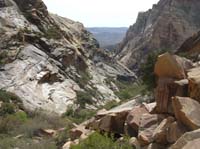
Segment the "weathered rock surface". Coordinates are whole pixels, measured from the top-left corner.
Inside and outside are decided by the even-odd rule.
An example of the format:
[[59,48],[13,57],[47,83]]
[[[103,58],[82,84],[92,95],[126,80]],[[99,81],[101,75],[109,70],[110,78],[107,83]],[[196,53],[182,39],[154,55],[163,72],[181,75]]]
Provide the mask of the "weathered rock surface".
[[174,122],[174,118],[173,117],[169,117],[165,119],[164,119],[155,130],[153,134],[153,135],[155,142],[162,144],[168,144],[167,137],[167,132],[169,128],[171,123]]
[[185,71],[192,67],[192,62],[184,58],[179,57],[175,55],[172,55],[168,53],[165,53],[159,56],[155,65],[154,72],[158,77],[168,77],[176,79],[182,79],[186,78],[186,76]]
[[175,144],[170,147],[170,149],[198,149],[200,144],[200,129],[197,130],[185,133]]
[[183,97],[188,95],[188,80],[186,79],[178,81],[172,78],[161,78],[163,77],[159,78],[157,84],[158,84],[155,90],[156,109],[156,112],[161,113],[166,113],[173,114],[172,101],[171,97],[176,96],[183,96]]
[[77,99],[77,92],[81,91],[84,92],[88,91],[97,93],[92,95],[92,100],[95,101],[93,107],[103,105],[107,102],[113,100],[119,101],[118,97],[113,93],[114,89],[106,83],[105,79],[106,79],[110,73],[112,67],[112,73],[109,77],[117,78],[121,74],[125,77],[134,79],[135,75],[124,66],[119,64],[114,59],[112,63],[100,61],[106,67],[103,68],[99,66],[100,62],[96,62],[94,57],[101,59],[102,55],[99,54],[98,49],[98,43],[84,27],[81,23],[75,22],[69,19],[65,18],[49,13],[44,3],[40,0],[3,0],[1,6],[0,13],[0,57],[2,57],[0,61],[0,89],[11,91],[21,98],[26,109],[33,111],[39,109],[49,113],[50,112],[56,113],[60,115],[66,112],[67,108],[73,106]]
[[199,103],[200,101],[200,84],[199,86],[200,82],[200,67],[195,67],[197,68],[194,68],[190,70],[189,70],[188,74],[189,84],[189,96],[194,99],[198,101]]
[[139,130],[138,139],[141,145],[144,146],[145,146],[153,142],[154,140],[153,134],[157,127],[164,117],[163,115],[151,114],[143,114],[141,117]]
[[137,136],[139,128],[140,123],[140,119],[143,114],[148,113],[147,109],[143,106],[137,106],[139,107],[134,107],[133,110],[130,111],[126,119],[127,127],[127,133],[130,135],[135,136],[133,135]]
[[169,125],[167,133],[167,142],[171,143],[175,143],[187,130],[182,124],[177,122],[173,122],[173,123]]
[[147,12],[139,13],[136,23],[130,27],[124,39],[121,43],[116,54],[118,59],[127,66],[132,69],[137,70],[141,63],[145,62],[145,57],[151,52],[160,50],[164,49],[175,50],[180,47],[183,42],[188,38],[198,31],[200,27],[200,23],[198,14],[200,13],[199,7],[200,5],[200,1],[196,0],[181,0],[183,1],[177,0],[161,0],[155,5],[153,5],[153,8],[148,10]]
[[124,111],[125,112],[116,113],[112,113],[105,116],[100,120],[99,126],[99,130],[107,132],[111,133],[110,132],[119,134],[123,134],[124,132],[124,125],[128,112]]
[[200,104],[196,101],[188,97],[175,97],[174,99],[173,97],[172,103],[176,118],[189,129],[191,130],[195,130],[199,128],[200,128],[200,116],[199,118],[200,112]]

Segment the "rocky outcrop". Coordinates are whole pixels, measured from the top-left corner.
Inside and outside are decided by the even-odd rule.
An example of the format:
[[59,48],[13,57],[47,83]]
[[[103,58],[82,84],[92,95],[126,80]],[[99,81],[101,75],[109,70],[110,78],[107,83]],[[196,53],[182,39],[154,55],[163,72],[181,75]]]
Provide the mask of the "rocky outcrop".
[[[125,77],[129,78],[134,78],[134,74],[124,66],[119,64],[113,60],[112,63],[105,62],[101,59],[102,55],[96,54],[99,47],[98,43],[84,27],[81,23],[75,22],[69,19],[65,18],[49,13],[44,3],[40,0],[1,0],[0,19],[0,89],[9,90],[7,91],[13,92],[21,98],[26,109],[32,111],[39,109],[46,112],[53,112],[61,115],[66,111],[68,107],[78,108],[80,104],[75,101],[79,98],[77,92],[83,92],[87,94],[91,93],[91,100],[89,103],[85,103],[85,107],[94,109],[101,105],[103,105],[107,102],[113,100],[119,101],[119,98],[114,94],[114,90],[118,88],[111,82],[112,86],[109,86],[105,81],[108,76],[110,77],[117,78],[121,73]],[[99,57],[102,61],[95,62],[94,57]],[[104,67],[99,66],[101,62]],[[91,106],[92,100],[95,104]]]
[[196,101],[190,98],[186,97],[175,97],[172,101],[172,103],[176,118],[183,124],[189,128],[191,130],[195,130],[199,128],[200,128],[200,120],[199,116],[200,112],[200,104]]
[[200,91],[199,93],[200,87],[199,88],[200,78],[200,67],[199,67],[189,70],[188,74],[189,82],[189,93],[190,97],[198,101],[199,103],[200,101]]
[[184,58],[182,58],[178,56],[169,54],[170,53],[165,53],[159,56],[155,65],[154,73],[159,77],[167,77],[177,79],[182,79],[186,78],[186,73],[185,73],[188,69],[192,68],[192,63],[191,61]]
[[175,143],[187,130],[181,123],[177,122],[174,122],[170,124],[168,128],[167,135],[167,142],[171,143]]
[[172,108],[172,104],[171,97],[176,96],[181,96],[183,97],[188,95],[188,84],[187,73],[185,72],[189,71],[189,69],[193,67],[193,63],[185,58],[182,58],[168,53],[164,53],[158,57],[157,61],[155,65],[154,74],[158,77],[157,86],[155,90],[155,99],[157,103],[156,110],[160,113],[173,113]]
[[132,109],[129,113],[126,119],[127,127],[127,134],[131,136],[132,134],[132,136],[136,136],[138,134],[140,122],[140,119],[143,114],[148,113],[147,109],[143,106],[138,106],[139,107],[135,107],[133,110]]
[[185,133],[175,144],[170,147],[170,149],[190,149],[188,148],[193,149],[198,149],[200,144],[200,131],[199,129],[197,130]]
[[[133,107],[128,106],[131,102],[126,103],[108,111],[103,110],[89,123],[88,128],[98,130],[109,133],[114,133],[116,137],[123,135],[127,135],[132,137],[129,142],[132,146],[136,148],[149,149],[166,149],[164,148],[180,149],[197,148],[200,142],[199,138],[198,133],[200,126],[200,120],[199,116],[200,112],[200,104],[198,98],[198,94],[200,90],[198,87],[198,80],[190,86],[190,78],[198,78],[200,74],[199,71],[199,67],[195,65],[190,61],[184,58],[180,57],[166,53],[159,57],[154,69],[160,70],[159,71],[155,71],[158,78],[157,85],[154,93],[155,97],[155,103],[142,103],[134,104]],[[100,122],[104,122],[103,123],[106,129],[102,129]],[[189,96],[196,95],[194,100]],[[176,68],[172,71],[170,69],[170,67]],[[196,68],[189,69],[194,66]],[[191,94],[192,91],[195,94]],[[118,128],[116,132],[115,128]],[[162,63],[159,62],[161,59]],[[160,68],[163,66],[162,70]],[[122,114],[125,112],[126,114]],[[121,130],[120,132],[119,127]]]
[[200,13],[199,9],[200,3],[198,0],[190,0],[192,1],[184,0],[183,1],[177,0],[160,0],[157,4],[153,5],[153,9],[150,9],[146,12],[139,13],[136,23],[130,27],[126,34],[126,36],[119,46],[116,56],[121,62],[130,68],[137,71],[140,64],[144,62],[147,55],[155,51],[164,50],[175,50],[181,46],[184,41],[195,33],[200,30],[200,23],[198,14]]
[[198,33],[195,33],[182,44],[180,48],[177,49],[177,53],[181,53],[186,52],[188,56],[189,55],[192,55],[197,56],[198,53],[199,55],[200,49],[200,32],[196,32]]

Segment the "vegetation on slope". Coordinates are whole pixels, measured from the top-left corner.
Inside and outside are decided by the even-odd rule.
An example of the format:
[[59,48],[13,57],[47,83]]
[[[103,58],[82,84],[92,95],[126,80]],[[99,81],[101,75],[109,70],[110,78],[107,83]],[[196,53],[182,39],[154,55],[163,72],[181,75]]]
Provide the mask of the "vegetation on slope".
[[80,143],[80,144],[72,146],[71,149],[132,149],[134,148],[130,146],[128,142],[128,140],[130,139],[126,138],[122,141],[116,141],[113,136],[103,135],[97,132],[95,132],[86,139],[81,142]]

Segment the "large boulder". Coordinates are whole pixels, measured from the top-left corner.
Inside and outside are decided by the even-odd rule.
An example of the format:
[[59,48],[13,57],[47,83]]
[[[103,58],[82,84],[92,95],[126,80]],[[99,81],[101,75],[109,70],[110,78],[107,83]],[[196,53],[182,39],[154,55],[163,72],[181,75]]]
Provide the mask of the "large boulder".
[[120,134],[124,133],[124,126],[126,118],[128,113],[127,111],[122,111],[124,112],[116,113],[111,113],[106,115],[102,118],[101,119],[99,123],[99,130],[107,132],[117,133]]
[[167,133],[167,142],[171,143],[175,143],[187,130],[186,129],[182,124],[177,122],[173,122],[173,123],[169,125]]
[[134,136],[135,134],[135,137],[138,133],[140,121],[141,116],[146,113],[148,113],[147,108],[146,110],[145,106],[138,106],[134,108],[133,109],[133,110],[129,112],[129,113],[126,119],[127,127],[128,131],[127,129],[128,135]]
[[199,128],[200,128],[200,116],[199,118],[200,112],[200,104],[196,101],[188,97],[174,97],[172,101],[173,108],[175,113],[175,115],[178,121],[179,121],[186,126],[191,130],[195,130]]
[[197,130],[185,133],[184,135],[180,137],[176,143],[169,148],[172,149],[199,149],[200,145],[200,129]]
[[174,122],[174,118],[173,117],[169,117],[165,119],[164,119],[155,130],[153,135],[154,139],[157,143],[163,144],[167,144],[168,143],[167,140],[167,132],[169,128],[171,123]]
[[194,99],[198,101],[199,103],[200,101],[200,67],[199,67],[189,70],[188,74],[189,82],[189,96]]
[[179,57],[174,55],[172,55],[168,53],[165,53],[159,56],[155,65],[155,69],[154,70],[155,74],[159,77],[168,77],[178,79],[182,79],[186,78],[186,76],[185,71],[190,68],[192,67],[192,62],[184,58]]
[[142,146],[145,146],[153,142],[154,141],[154,137],[153,136],[154,132],[158,126],[160,122],[164,119],[164,116],[163,115],[153,114],[144,114],[141,116],[140,123],[139,132],[138,136],[138,140]]
[[171,99],[172,96],[185,96],[187,95],[188,85],[188,81],[186,79],[177,81],[175,79],[169,78],[165,78],[161,77],[160,79],[159,77],[157,84],[158,84],[155,90],[155,94],[156,106],[156,112],[159,113],[168,113],[173,114],[173,110],[171,102],[172,102]]

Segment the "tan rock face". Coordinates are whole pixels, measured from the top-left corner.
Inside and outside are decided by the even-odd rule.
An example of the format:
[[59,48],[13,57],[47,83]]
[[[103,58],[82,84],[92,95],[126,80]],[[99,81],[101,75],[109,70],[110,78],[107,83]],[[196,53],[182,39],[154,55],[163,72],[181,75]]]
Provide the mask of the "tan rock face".
[[99,125],[99,129],[106,132],[109,132],[121,134],[124,133],[124,126],[125,122],[128,112],[126,111],[118,113],[112,113],[107,115],[102,118],[101,119]]
[[179,96],[183,97],[188,95],[188,80],[186,79],[178,81],[175,80],[171,78],[162,78],[162,77],[158,79],[158,84],[155,90],[155,94],[156,106],[156,111],[159,113],[168,113],[173,114],[172,104],[171,97],[175,96]]
[[172,122],[174,123],[170,124],[167,132],[167,142],[171,143],[175,143],[186,131],[186,129],[183,125],[182,127],[182,124],[177,122]]
[[199,103],[200,101],[200,67],[199,67],[189,70],[188,74],[189,82],[189,96],[194,99],[198,101]]
[[179,138],[181,139],[178,139],[176,143],[169,148],[172,149],[199,149],[200,141],[200,129],[197,130],[185,133],[184,135]]
[[[146,113],[148,113],[147,109],[143,106],[140,106],[133,108],[133,110],[129,112],[129,113],[126,119],[126,122],[129,128],[129,131],[131,132],[135,132],[135,134],[137,134],[139,129],[140,121],[141,116]],[[132,133],[128,133],[130,134]]]
[[174,99],[173,97],[172,103],[176,118],[183,124],[189,128],[191,130],[195,130],[199,128],[200,128],[200,116],[199,118],[200,112],[200,104],[196,101],[190,98],[186,97],[175,97]]
[[154,140],[153,134],[157,127],[164,117],[163,115],[151,114],[143,114],[141,117],[139,130],[138,139],[141,145],[144,146],[149,144],[153,142]]
[[[164,49],[175,50],[180,47],[183,42],[188,38],[198,31],[199,31],[200,23],[197,19],[200,12],[198,9],[200,5],[200,1],[196,0],[189,0],[191,1],[185,0],[182,1],[178,0],[160,0],[157,4],[153,6],[153,8],[143,13],[139,13],[138,18],[135,24],[130,27],[124,39],[121,43],[119,47],[117,52],[119,53],[117,58],[128,67],[133,69],[137,69],[143,61],[140,60],[150,53],[156,50]],[[191,10],[189,14],[187,10]]]
[[171,123],[174,122],[174,118],[173,117],[169,117],[165,119],[164,119],[155,130],[153,134],[154,140],[158,143],[162,144],[166,144],[168,143],[167,140],[167,132],[169,128]]
[[156,107],[156,112],[161,113],[168,113],[172,111],[171,108],[171,96],[174,95],[175,95],[174,83],[174,79],[168,78],[159,78],[157,88],[156,86],[155,93],[155,99],[157,104]]
[[184,70],[184,69],[181,63],[181,59],[174,56],[168,53],[165,53],[159,56],[155,65],[154,72],[158,77],[167,77],[179,79],[184,79],[186,76]]

